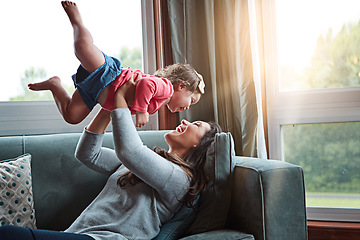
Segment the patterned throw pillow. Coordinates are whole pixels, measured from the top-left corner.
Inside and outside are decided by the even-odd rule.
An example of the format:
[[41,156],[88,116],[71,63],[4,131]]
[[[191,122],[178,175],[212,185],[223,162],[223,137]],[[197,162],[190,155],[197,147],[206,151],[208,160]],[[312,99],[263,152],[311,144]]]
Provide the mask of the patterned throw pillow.
[[26,154],[13,159],[0,161],[0,225],[14,225],[33,228],[36,228],[35,213],[33,199],[31,173],[31,154]]

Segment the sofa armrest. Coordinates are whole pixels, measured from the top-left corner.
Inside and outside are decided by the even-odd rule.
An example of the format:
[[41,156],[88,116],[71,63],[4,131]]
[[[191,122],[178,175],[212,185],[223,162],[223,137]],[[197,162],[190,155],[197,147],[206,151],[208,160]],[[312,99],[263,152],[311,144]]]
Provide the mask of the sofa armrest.
[[229,226],[234,229],[254,235],[256,240],[279,240],[283,239],[302,240],[307,239],[307,231],[304,180],[302,168],[292,164],[280,161],[235,156],[235,165],[236,165],[233,176],[232,195],[232,199],[227,221]]

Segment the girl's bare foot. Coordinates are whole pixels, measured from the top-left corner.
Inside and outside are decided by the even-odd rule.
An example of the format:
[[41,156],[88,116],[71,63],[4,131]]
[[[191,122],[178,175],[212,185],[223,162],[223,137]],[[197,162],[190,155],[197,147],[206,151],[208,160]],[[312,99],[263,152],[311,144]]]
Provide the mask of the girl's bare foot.
[[55,76],[51,78],[42,82],[36,83],[32,83],[28,84],[29,89],[35,91],[50,90],[57,86],[61,85],[61,81],[59,77]]
[[61,3],[64,9],[67,14],[72,25],[78,25],[82,24],[82,19],[79,10],[77,6],[74,2],[68,1],[62,1]]

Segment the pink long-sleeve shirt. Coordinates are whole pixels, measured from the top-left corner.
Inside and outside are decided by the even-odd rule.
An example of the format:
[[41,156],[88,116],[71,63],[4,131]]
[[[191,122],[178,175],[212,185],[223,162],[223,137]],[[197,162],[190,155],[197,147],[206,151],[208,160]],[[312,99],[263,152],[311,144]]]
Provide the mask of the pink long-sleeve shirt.
[[121,74],[115,78],[115,79],[110,85],[108,96],[106,102],[102,108],[112,111],[114,107],[114,95],[117,89],[132,78],[136,80],[136,84],[135,97],[133,105],[129,107],[133,115],[136,111],[146,113],[153,114],[173,95],[174,89],[172,84],[168,79],[147,75],[138,70],[131,70],[131,67],[126,69],[122,70]]

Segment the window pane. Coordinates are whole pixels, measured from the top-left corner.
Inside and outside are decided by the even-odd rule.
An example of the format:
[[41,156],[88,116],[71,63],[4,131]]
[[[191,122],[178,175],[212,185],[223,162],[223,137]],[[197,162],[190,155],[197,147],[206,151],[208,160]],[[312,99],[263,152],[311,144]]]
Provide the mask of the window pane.
[[[0,30],[1,34],[0,43],[1,54],[0,63],[1,76],[0,101],[33,100],[53,100],[49,91],[41,92],[33,92],[27,89],[27,83],[42,81],[55,75],[61,78],[63,84],[70,94],[75,90],[70,76],[76,72],[79,62],[74,55],[73,44],[73,34],[71,25],[59,1],[39,0],[20,0],[16,1],[4,1],[0,10]],[[93,36],[95,45],[108,55],[116,57],[120,59],[124,67],[130,66],[134,69],[142,69],[142,39],[141,6],[140,0],[104,0],[100,2],[95,0],[77,1],[84,21]]]
[[298,1],[276,0],[276,18],[278,53],[279,85],[280,91],[343,87],[358,86],[360,85],[360,1],[356,0],[306,0]]
[[360,208],[360,122],[349,122],[347,123],[313,124],[291,125],[283,125],[281,129],[283,138],[284,160],[303,167],[304,173],[306,194],[307,206],[338,207],[343,207]]

